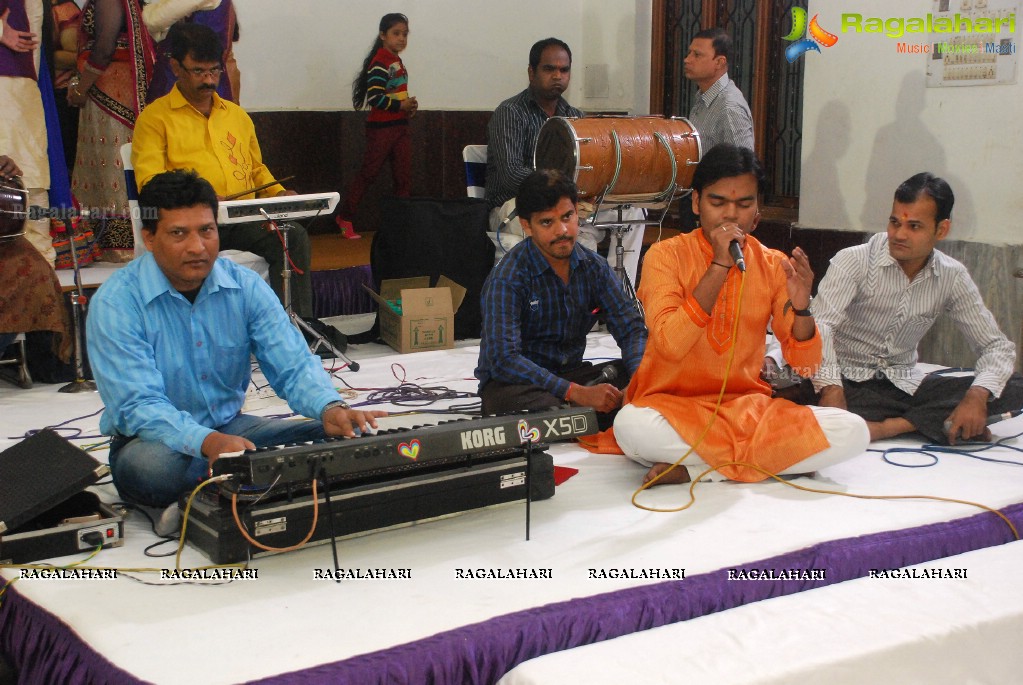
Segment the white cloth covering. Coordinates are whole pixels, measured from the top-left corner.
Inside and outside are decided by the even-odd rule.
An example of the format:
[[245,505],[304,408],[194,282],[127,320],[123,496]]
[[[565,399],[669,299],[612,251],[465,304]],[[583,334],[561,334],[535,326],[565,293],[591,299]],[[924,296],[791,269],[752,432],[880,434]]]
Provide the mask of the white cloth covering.
[[[342,568],[411,569],[411,579],[327,580],[313,578],[316,570],[333,568],[329,547],[319,546],[253,561],[259,578],[211,587],[193,585],[151,586],[123,578],[112,580],[20,579],[11,589],[54,615],[105,658],[143,680],[161,683],[235,683],[336,661],[406,643],[504,614],[659,581],[588,577],[591,568],[685,568],[687,576],[767,558],[826,541],[972,516],[977,508],[930,501],[868,501],[796,491],[780,483],[697,485],[695,506],[677,514],[653,513],[635,508],[628,502],[646,470],[620,455],[594,455],[573,444],[557,444],[551,450],[556,464],[578,469],[549,500],[533,503],[531,541],[525,541],[524,506],[508,505],[345,540],[338,547]],[[1020,501],[1019,468],[947,456],[933,468],[905,469],[886,465],[876,453],[864,453],[795,483],[845,492],[872,494],[930,494],[976,500],[997,507]],[[473,391],[478,345],[465,341],[453,350],[400,355],[374,345],[350,346],[348,353],[362,364],[360,372],[340,375],[357,388],[395,387],[397,376],[419,384]],[[94,444],[100,400],[94,393],[60,394],[55,384],[24,390],[0,382],[1,449],[15,443],[26,430],[71,420],[68,426],[84,431],[78,445]],[[734,609],[712,618],[732,628],[713,648],[671,647],[692,656],[705,673],[735,674],[731,661],[748,649],[744,631],[749,624]],[[147,558],[142,550],[155,541],[146,522],[134,514],[126,522],[125,546],[100,552],[90,564],[117,567],[174,567],[174,558]],[[826,627],[833,634],[846,621],[867,621],[902,592],[902,586],[875,581],[878,596],[865,601],[859,593],[844,595],[826,608],[836,625]],[[798,674],[827,666],[839,670],[849,653],[790,648],[785,664]],[[456,570],[509,568],[552,569],[552,580],[456,579]],[[991,594],[963,619],[973,626],[999,619],[1007,590],[994,585]],[[686,487],[664,486],[641,494],[641,503],[663,508],[679,506],[689,499]],[[932,611],[873,637],[894,647],[911,632],[926,636]],[[954,601],[962,583],[931,581],[919,585],[918,593],[932,602]],[[790,640],[802,624],[801,609],[785,613],[770,633],[772,644]],[[609,335],[590,335],[586,358],[594,361],[618,355]],[[264,414],[280,413],[283,402],[253,388],[247,410]],[[210,562],[197,549],[186,545],[181,565],[194,568]],[[1023,431],[1023,417],[992,427],[999,436]],[[386,419],[396,425],[434,421],[447,417],[418,415]],[[661,682],[689,682],[679,671],[660,670]],[[983,582],[988,557],[968,567]],[[649,665],[666,664],[664,652],[649,652]],[[97,489],[105,500],[117,499],[108,484]],[[918,598],[912,610],[923,613],[926,602]],[[360,391],[351,404],[366,401],[367,391]],[[50,561],[64,565],[85,555]],[[1017,457],[1004,449],[990,456]],[[587,682],[575,677],[548,682]],[[1020,632],[1005,623],[1012,640]],[[1001,658],[1010,659],[1014,649],[1005,648]],[[631,676],[618,682],[645,682]]]
[[792,683],[826,683],[830,685],[861,685],[865,683],[898,683],[902,685],[959,685],[963,683],[1014,683],[1023,669],[1023,652],[1018,647],[1018,636],[1023,630],[1023,596],[1018,587],[1019,570],[1023,564],[1023,543],[1010,543],[911,567],[919,573],[941,570],[964,571],[967,578],[863,578],[784,597],[776,598],[523,662],[503,677],[498,685],[547,685],[570,683],[618,685],[622,683],[708,685],[788,685]]

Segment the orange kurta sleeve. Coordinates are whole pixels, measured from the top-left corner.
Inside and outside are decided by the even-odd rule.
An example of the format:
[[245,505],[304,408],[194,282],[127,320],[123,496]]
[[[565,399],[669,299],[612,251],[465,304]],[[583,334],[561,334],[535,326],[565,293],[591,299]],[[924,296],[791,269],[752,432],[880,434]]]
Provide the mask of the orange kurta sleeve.
[[680,360],[686,356],[697,341],[702,337],[711,318],[693,298],[691,289],[679,286],[679,272],[693,270],[693,265],[675,250],[668,249],[668,243],[658,243],[651,247],[644,260],[640,297],[644,305],[649,333],[647,349],[654,347],[667,359]]

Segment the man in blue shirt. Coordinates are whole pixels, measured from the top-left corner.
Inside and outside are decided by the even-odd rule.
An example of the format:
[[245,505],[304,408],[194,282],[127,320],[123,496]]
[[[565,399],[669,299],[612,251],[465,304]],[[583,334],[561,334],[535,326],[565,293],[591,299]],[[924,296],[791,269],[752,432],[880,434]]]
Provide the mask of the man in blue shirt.
[[[212,186],[193,171],[178,170],[159,174],[144,186],[138,200],[143,216],[143,237],[149,252],[121,269],[101,287],[91,302],[87,333],[90,362],[105,408],[100,424],[101,432],[112,436],[109,461],[115,486],[127,501],[153,506],[168,506],[201,481],[219,455],[259,447],[324,438],[328,435],[354,436],[356,430],[367,431],[383,413],[356,411],[340,400],[317,356],[312,355],[271,289],[251,270],[218,258],[219,238],[216,220],[217,198]],[[254,355],[271,386],[298,413],[316,421],[296,421],[268,419],[240,413],[251,376],[250,355]]]
[[[622,401],[622,391],[641,362],[647,334],[641,313],[627,297],[604,258],[576,243],[580,226],[576,209],[578,197],[574,183],[558,170],[544,170],[532,172],[522,183],[516,197],[520,225],[528,239],[515,246],[493,270],[484,285],[482,300],[484,321],[477,375],[484,414],[546,408],[568,403],[596,408],[601,428],[609,426]],[[622,351],[623,359],[595,366],[583,361],[587,335],[600,313]]]

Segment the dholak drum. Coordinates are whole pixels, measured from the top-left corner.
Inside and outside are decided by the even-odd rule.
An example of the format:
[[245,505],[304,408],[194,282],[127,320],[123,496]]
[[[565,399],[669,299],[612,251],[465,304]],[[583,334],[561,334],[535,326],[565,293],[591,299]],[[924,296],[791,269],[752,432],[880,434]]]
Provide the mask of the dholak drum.
[[604,195],[605,201],[626,200],[637,202],[666,198],[690,186],[695,167],[703,154],[699,134],[686,118],[636,117],[549,118],[540,128],[534,152],[534,166],[538,169],[552,168],[560,170],[575,181],[581,198],[593,198]]
[[12,238],[24,234],[27,217],[28,194],[21,185],[20,179],[15,177],[7,180],[0,179],[0,239]]

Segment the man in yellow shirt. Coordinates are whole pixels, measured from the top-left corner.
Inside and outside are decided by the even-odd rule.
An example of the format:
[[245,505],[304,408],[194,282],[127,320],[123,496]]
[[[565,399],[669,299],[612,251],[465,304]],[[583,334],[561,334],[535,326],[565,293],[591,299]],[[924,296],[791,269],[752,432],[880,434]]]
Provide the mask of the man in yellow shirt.
[[[173,169],[193,169],[211,184],[220,198],[276,181],[264,164],[252,121],[242,108],[217,96],[216,89],[222,69],[221,59],[223,51],[216,33],[203,25],[184,23],[173,27],[164,42],[169,48],[171,67],[177,80],[172,92],[148,104],[137,119],[132,146],[132,158],[136,179],[140,188],[156,175]],[[245,250],[263,257],[269,264],[271,287],[282,297],[284,256],[280,238],[261,223],[222,226],[220,233],[220,248]],[[312,317],[309,239],[304,227],[289,223],[289,250],[292,262],[292,309],[302,317]],[[241,199],[296,194],[276,184]]]

